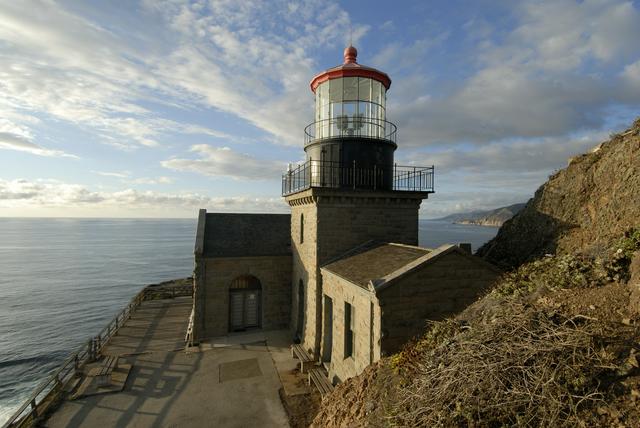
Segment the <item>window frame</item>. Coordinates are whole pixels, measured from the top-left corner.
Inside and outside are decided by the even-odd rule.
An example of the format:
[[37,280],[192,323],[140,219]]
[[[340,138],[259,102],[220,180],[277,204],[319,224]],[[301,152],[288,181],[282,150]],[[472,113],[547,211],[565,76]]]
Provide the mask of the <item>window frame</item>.
[[345,301],[344,308],[344,350],[343,348],[344,359],[350,358],[355,356],[355,307],[350,303]]

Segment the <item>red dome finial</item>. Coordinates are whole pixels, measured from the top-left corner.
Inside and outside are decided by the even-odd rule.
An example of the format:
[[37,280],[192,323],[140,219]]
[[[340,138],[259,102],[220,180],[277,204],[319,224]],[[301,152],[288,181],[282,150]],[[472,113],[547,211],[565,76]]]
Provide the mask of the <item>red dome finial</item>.
[[356,59],[357,57],[357,49],[351,45],[349,47],[345,48],[344,53],[344,64],[353,63],[357,63]]

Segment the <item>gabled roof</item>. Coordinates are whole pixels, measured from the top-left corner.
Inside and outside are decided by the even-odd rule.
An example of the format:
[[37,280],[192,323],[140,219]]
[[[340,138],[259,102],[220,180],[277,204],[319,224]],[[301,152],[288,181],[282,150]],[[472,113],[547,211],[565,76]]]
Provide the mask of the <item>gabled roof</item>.
[[224,213],[208,213],[204,210],[200,210],[196,242],[195,253],[207,257],[245,257],[291,255],[290,229],[290,214],[246,214]]
[[455,252],[469,258],[470,262],[482,265],[497,273],[501,273],[498,268],[477,257],[473,256],[458,246],[451,244],[443,245],[434,250],[401,244],[369,242],[344,254],[334,261],[322,267],[322,268],[343,278],[355,285],[375,293],[392,285],[399,279],[428,264],[433,263],[445,255]]
[[478,257],[474,256],[457,245],[451,244],[445,244],[430,252],[424,256],[413,261],[391,273],[380,278],[374,279],[369,283],[369,289],[376,292],[380,291],[392,285],[398,280],[403,277],[426,265],[433,263],[439,259],[451,253],[457,253],[467,258],[471,262],[484,267],[497,273],[501,273],[500,269]]
[[370,241],[351,250],[325,265],[321,267],[363,288],[367,289],[370,281],[387,275],[428,254],[430,250],[419,247],[400,244]]

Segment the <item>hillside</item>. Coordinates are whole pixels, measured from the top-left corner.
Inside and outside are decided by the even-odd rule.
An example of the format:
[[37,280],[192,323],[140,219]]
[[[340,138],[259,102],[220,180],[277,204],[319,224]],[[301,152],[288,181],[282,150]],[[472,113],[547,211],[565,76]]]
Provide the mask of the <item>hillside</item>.
[[368,368],[360,375],[337,386],[332,394],[325,398],[313,426],[319,427],[366,426],[552,426],[556,427],[597,426],[640,427],[640,259],[639,180],[640,120],[631,129],[605,143],[596,151],[573,159],[568,167],[550,177],[521,212],[503,226],[497,237],[479,251],[488,259],[512,269],[487,294],[454,318],[426,324],[425,334],[406,346],[400,353],[384,358]]
[[520,203],[491,210],[482,210],[463,213],[456,213],[434,220],[442,221],[446,221],[458,224],[469,224],[499,227],[521,210],[525,205],[524,203]]
[[613,137],[591,152],[572,159],[567,167],[551,176],[547,182],[536,191],[535,195],[519,213],[503,225],[496,237],[478,250],[477,254],[494,263],[507,267],[514,267],[526,261],[549,253],[553,254],[577,251],[597,255],[610,246],[613,241],[627,230],[637,224],[640,211],[640,119],[636,121],[630,129]]

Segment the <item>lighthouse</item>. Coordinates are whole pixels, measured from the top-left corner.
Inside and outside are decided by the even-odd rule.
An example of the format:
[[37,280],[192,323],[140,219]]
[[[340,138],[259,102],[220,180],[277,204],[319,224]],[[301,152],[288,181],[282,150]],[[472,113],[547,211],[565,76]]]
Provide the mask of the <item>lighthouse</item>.
[[418,214],[421,202],[434,192],[433,166],[403,166],[395,164],[394,155],[398,145],[398,131],[396,125],[387,120],[387,94],[391,86],[391,78],[382,71],[358,63],[356,47],[350,46],[344,50],[343,63],[318,74],[310,81],[310,88],[315,97],[315,118],[304,130],[305,162],[287,169],[282,178],[282,195],[291,208],[291,238],[293,258],[292,281],[292,311],[291,326],[294,337],[301,342],[306,350],[315,356],[321,352],[323,297],[321,267],[353,248],[371,240],[412,245],[418,245]]

